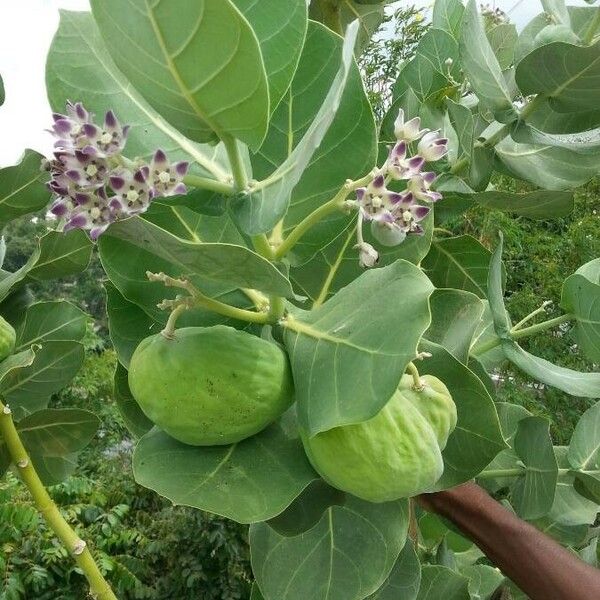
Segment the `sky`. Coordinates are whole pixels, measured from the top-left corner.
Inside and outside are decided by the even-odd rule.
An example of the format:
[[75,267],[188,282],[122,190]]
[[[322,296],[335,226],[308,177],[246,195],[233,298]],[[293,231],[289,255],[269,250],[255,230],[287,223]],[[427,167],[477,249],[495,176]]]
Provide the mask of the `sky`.
[[[25,148],[32,148],[46,154],[50,154],[52,144],[50,135],[44,132],[50,122],[50,109],[47,102],[44,81],[44,68],[47,51],[58,24],[58,9],[85,10],[89,7],[88,0],[21,0],[17,1],[0,1],[0,73],[3,77],[6,94],[6,102],[0,109],[0,167],[15,164]],[[506,11],[519,29],[542,10],[539,0],[488,0],[488,4]],[[405,0],[405,4],[415,4],[427,9],[433,4],[432,0]],[[584,0],[570,0],[569,4],[584,5]]]

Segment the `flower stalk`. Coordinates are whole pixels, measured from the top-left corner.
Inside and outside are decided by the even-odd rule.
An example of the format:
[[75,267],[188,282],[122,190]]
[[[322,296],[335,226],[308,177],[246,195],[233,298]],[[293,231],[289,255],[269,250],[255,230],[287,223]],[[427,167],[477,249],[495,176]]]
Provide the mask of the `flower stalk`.
[[10,408],[0,400],[0,433],[4,441],[12,462],[16,467],[20,477],[30,493],[37,508],[49,526],[69,552],[89,583],[91,596],[97,600],[117,600],[116,596],[102,574],[85,542],[76,533],[65,519],[45,488],[36,471],[19,436],[13,420]]

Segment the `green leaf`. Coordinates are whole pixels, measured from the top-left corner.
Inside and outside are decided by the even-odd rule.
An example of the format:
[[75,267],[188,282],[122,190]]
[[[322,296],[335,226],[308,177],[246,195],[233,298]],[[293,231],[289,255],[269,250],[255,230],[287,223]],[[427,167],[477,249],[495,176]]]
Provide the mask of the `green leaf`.
[[92,245],[89,239],[82,230],[75,230],[65,234],[55,231],[51,231],[37,240],[37,244],[31,256],[23,266],[13,273],[7,273],[0,281],[0,300],[4,299],[19,286],[23,285],[29,282],[45,281],[51,279],[65,277],[79,273],[87,267],[91,256]]
[[262,432],[239,443],[228,446],[196,447],[180,443],[155,428],[142,437],[135,449],[133,461],[134,475],[137,482],[168,498],[176,504],[189,506],[224,516],[242,523],[258,522],[271,518],[282,512],[311,482],[318,478],[308,462],[298,435],[295,419],[289,413],[280,421],[270,426]]
[[512,501],[517,513],[524,519],[534,519],[541,518],[549,512],[553,505],[558,477],[558,467],[549,431],[551,423],[547,420],[539,417],[528,417],[519,421],[514,441],[514,450],[525,466],[524,476],[518,478],[512,491]]
[[516,141],[521,143],[543,145],[566,149],[578,154],[593,155],[597,160],[600,153],[600,128],[574,133],[547,133],[521,121],[515,123],[511,131],[512,138]]
[[588,155],[575,152],[566,148],[517,143],[508,136],[495,147],[496,154],[498,161],[496,166],[501,170],[514,177],[528,181],[544,189],[551,190],[568,190],[582,185],[597,174],[600,163],[600,156],[593,154]]
[[4,105],[5,97],[5,90],[3,80],[1,76],[0,77],[0,107],[3,103]]
[[[405,542],[408,529],[408,506],[406,501],[372,504],[348,496],[344,506],[330,506],[313,529],[294,537],[283,537],[263,522],[251,526],[250,534],[252,568],[266,600],[301,600],[307,598],[314,600],[359,600],[378,589],[388,576]],[[357,543],[361,545],[357,553]]]
[[[350,284],[365,271],[359,265],[357,252],[354,247],[356,236],[355,217],[348,224],[347,228],[331,243],[319,250],[313,258],[299,268],[291,268],[290,275],[296,288],[313,301],[317,300],[321,303],[338,290]],[[432,213],[420,224],[424,227],[425,233],[421,236],[410,236],[401,244],[395,247],[381,247],[371,234],[369,228],[363,231],[365,241],[376,247],[379,254],[379,267],[389,266],[398,260],[405,260],[418,265],[429,251],[433,235],[434,221]]]
[[501,260],[502,250],[502,238],[495,251],[490,264],[490,274],[488,284],[488,294],[496,335],[502,339],[501,345],[504,356],[515,365],[538,381],[557,388],[571,395],[584,397],[595,398],[600,396],[600,373],[584,373],[561,367],[543,359],[530,354],[521,348],[510,336],[511,323],[510,318],[504,306],[502,286]]
[[323,514],[331,505],[343,505],[346,499],[346,494],[330,486],[321,479],[317,479],[310,484],[290,505],[285,511],[268,521],[268,525],[279,534],[286,537],[299,535],[313,528],[321,518]]
[[442,599],[449,600],[470,600],[470,596],[468,590],[468,579],[460,574],[445,567],[439,566],[425,565],[422,569],[422,574],[421,583],[417,600],[438,600]]
[[79,342],[67,341],[49,341],[44,343],[42,347],[35,351],[35,359],[31,365],[17,370],[10,371],[2,381],[0,385],[0,392],[11,407],[17,420],[26,414],[45,407],[51,395],[64,387],[74,376],[83,364],[84,356],[83,346]]
[[429,352],[433,355],[417,365],[421,374],[430,374],[442,380],[448,388],[457,407],[458,421],[457,427],[451,435],[443,452],[445,466],[442,478],[435,485],[436,490],[446,489],[467,481],[483,470],[499,452],[506,448],[494,403],[487,390],[476,375],[439,345],[423,340],[419,347],[420,350]]
[[464,15],[460,43],[461,66],[464,70],[475,93],[483,104],[493,112],[497,120],[505,123],[517,119],[517,114],[512,103],[512,98],[500,66],[486,35],[476,0],[468,0]]
[[459,39],[464,11],[464,6],[460,0],[437,0],[434,4],[432,18],[432,27],[443,30],[452,35],[458,43]]
[[[455,87],[454,79],[460,78],[459,55],[458,44],[452,35],[442,29],[431,28],[422,37],[415,51],[415,56],[405,64],[400,73],[394,87],[394,92],[397,97],[410,88],[420,103],[439,103],[439,98],[444,97],[449,90]],[[451,59],[454,63],[449,67],[446,63],[447,59]],[[396,107],[396,115],[398,111]]]
[[177,273],[167,273],[172,276],[183,277],[197,277],[210,284],[226,284],[230,289],[241,288],[253,288],[269,293],[287,297],[292,295],[291,285],[287,279],[273,264],[254,252],[242,246],[232,244],[193,242],[178,237],[145,219],[133,218],[113,224],[103,238],[118,238],[134,245],[145,251],[173,264],[177,268]]
[[542,45],[523,58],[516,68],[516,81],[523,95],[543,94],[547,96],[552,109],[560,113],[576,112],[582,110],[597,109],[597,99],[600,92],[600,42],[590,46],[577,46],[561,42]]
[[491,47],[498,61],[498,63],[502,71],[506,70],[513,64],[516,44],[518,36],[516,26],[510,23],[500,23],[487,32],[487,36]]
[[580,349],[589,359],[595,362],[600,362],[600,259],[596,259],[582,267],[564,281],[562,292],[561,306],[565,311],[573,315],[576,321],[573,334]]
[[[548,514],[548,518],[562,525],[568,526],[591,525],[594,523],[599,510],[598,504],[587,499],[578,493],[574,487],[576,480],[575,473],[571,473],[559,475],[553,506]],[[571,469],[568,457],[569,448],[560,446],[554,448],[559,468],[564,469]]]
[[288,89],[297,67],[305,38],[308,21],[306,0],[232,0],[235,5],[249,22],[258,39],[264,63],[269,86],[271,112],[275,110]]
[[[277,168],[268,178],[259,184],[260,188],[232,199],[231,206],[237,222],[245,233],[253,235],[270,231],[286,214],[293,190],[300,180],[320,146],[334,120],[350,75],[351,69],[354,65],[353,50],[359,24],[355,22],[348,28],[341,51],[341,63],[318,112],[300,140],[282,164],[276,161]],[[335,35],[321,27],[319,34],[308,33],[307,47],[311,48],[313,35],[328,37]],[[321,26],[314,25],[313,32]]]
[[415,357],[418,341],[431,322],[428,301],[433,289],[432,285],[419,268],[401,259],[390,266],[369,271],[339,292],[321,307],[309,312],[299,312],[289,317],[285,323],[284,341],[290,357],[295,384],[300,424],[312,435],[339,426],[364,421],[374,416],[387,402],[392,395],[409,361]]
[[7,223],[21,216],[39,211],[49,203],[50,193],[44,184],[48,177],[41,167],[42,155],[27,149],[17,165],[0,169],[0,228],[4,227]]
[[486,285],[488,273],[488,269],[491,253],[473,237],[466,235],[457,237],[438,240],[433,243],[430,251],[423,261],[422,265],[424,270],[437,288],[455,288],[473,293],[481,298],[486,298]]
[[37,302],[28,307],[23,319],[17,329],[17,335],[16,352],[24,350],[34,344],[43,344],[49,341],[82,341],[86,332],[87,315],[76,306],[66,301]]
[[[0,362],[0,384],[8,377],[15,371],[28,367],[32,364],[35,358],[35,350],[32,348],[12,354],[4,360]],[[34,349],[37,350],[38,346]]]
[[42,456],[31,452],[30,457],[34,467],[44,486],[49,486],[56,485],[62,482],[74,473],[77,466],[77,455],[75,454],[60,457]]
[[128,371],[119,363],[117,365],[114,377],[114,398],[120,413],[127,428],[133,434],[135,438],[140,438],[152,429],[153,424],[145,415],[130,391],[128,383]]
[[469,579],[468,589],[471,596],[471,600],[487,600],[493,597],[493,594],[505,579],[504,576],[499,569],[486,565],[478,564],[461,568],[461,573]]
[[46,409],[38,411],[20,420],[17,426],[21,439],[28,450],[39,456],[50,457],[63,457],[81,450],[92,440],[100,424],[99,418],[92,412],[86,410],[66,408],[68,409]]
[[107,297],[107,310],[110,338],[120,363],[127,369],[132,355],[141,341],[157,331],[156,322],[137,305],[127,300],[111,282],[105,282],[105,286]]
[[[290,206],[284,222],[284,234],[337,193],[350,174],[355,178],[369,171],[375,165],[377,148],[376,129],[371,109],[357,66],[351,63],[347,82],[333,121],[292,192]],[[258,153],[251,157],[254,177],[260,179],[267,177],[285,161],[303,137],[321,108],[339,67],[343,41],[324,27],[311,22],[299,66],[287,95],[272,117],[268,134]],[[346,226],[347,216],[339,214],[319,224],[306,234],[294,250],[294,263],[299,264],[301,258],[310,257],[335,237]]]
[[420,585],[421,577],[421,565],[413,544],[408,540],[398,558],[391,573],[382,586],[372,595],[367,598],[367,600],[416,600]]
[[264,597],[263,597],[257,584],[253,582],[252,586],[250,600],[264,600]]
[[[82,101],[88,109],[100,116],[108,109],[113,109],[123,123],[135,123],[129,132],[125,154],[133,157],[142,156],[148,159],[157,148],[163,149],[172,160],[188,159],[197,164],[193,167],[201,175],[225,179],[228,169],[221,146],[213,147],[195,144],[162,118],[131,85],[128,79],[118,70],[106,48],[91,14],[84,12],[61,11],[60,24],[49,51],[46,67],[46,84],[51,107],[58,112],[63,112],[68,99]],[[106,104],[110,97],[110,105]]]
[[525,351],[514,342],[503,341],[503,350],[507,358],[519,368],[541,382],[561,390],[573,396],[589,398],[600,398],[600,373],[584,373],[561,367],[543,359],[530,354]]
[[269,93],[265,68],[258,40],[248,22],[230,0],[207,0],[184,4],[176,11],[164,3],[151,4],[146,0],[92,0],[91,4],[94,17],[107,48],[116,64],[148,102],[169,122],[185,135],[197,141],[206,142],[225,135],[236,137],[254,149],[259,147],[266,132],[269,114]]
[[467,364],[469,351],[475,332],[479,325],[484,308],[483,302],[474,294],[460,290],[450,289],[436,289],[431,297],[430,302],[432,318],[431,324],[425,335],[427,339],[442,346],[461,362]]
[[585,412],[576,425],[568,450],[568,461],[571,467],[575,472],[577,478],[583,486],[583,490],[578,489],[588,498],[598,503],[600,502],[600,402],[599,401]]
[[573,211],[574,201],[572,192],[566,192],[542,190],[524,193],[516,193],[492,190],[475,194],[471,196],[479,205],[492,210],[500,210],[535,219],[541,219],[558,218],[568,216]]
[[457,161],[463,158],[471,159],[473,154],[474,134],[474,123],[471,111],[466,106],[459,104],[448,98],[446,100],[450,121],[458,136],[458,152],[456,158]]
[[75,230],[66,233],[51,231],[39,239],[40,255],[33,266],[27,273],[26,281],[44,281],[61,278],[80,273],[86,269],[91,258],[92,248],[92,243],[83,230]]

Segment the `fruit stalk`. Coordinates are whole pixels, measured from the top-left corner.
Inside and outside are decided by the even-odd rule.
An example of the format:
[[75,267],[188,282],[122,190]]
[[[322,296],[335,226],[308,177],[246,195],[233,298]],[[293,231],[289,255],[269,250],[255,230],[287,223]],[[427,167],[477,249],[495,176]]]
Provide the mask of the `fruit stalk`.
[[78,566],[82,571],[89,583],[91,596],[98,600],[118,600],[99,569],[85,542],[75,532],[64,518],[42,483],[24,447],[14,423],[10,408],[0,400],[0,432],[7,448],[12,462],[17,468],[21,479],[28,489],[37,508],[56,535],[73,557]]

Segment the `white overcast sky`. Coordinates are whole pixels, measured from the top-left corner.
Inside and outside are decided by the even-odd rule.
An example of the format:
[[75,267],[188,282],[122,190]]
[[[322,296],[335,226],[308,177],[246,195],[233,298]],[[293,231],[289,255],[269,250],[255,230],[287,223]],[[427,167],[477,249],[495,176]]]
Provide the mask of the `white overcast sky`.
[[[46,98],[44,79],[45,56],[58,23],[58,9],[83,10],[88,9],[88,0],[0,0],[0,73],[3,77],[6,91],[6,102],[0,109],[0,166],[12,165],[27,147],[48,154],[51,148],[50,135],[43,132],[49,125],[50,111]],[[542,10],[539,0],[488,0],[487,4],[500,8],[508,12],[512,21],[521,27]],[[403,0],[404,5],[415,4],[427,9],[433,4],[432,0]],[[567,4],[584,5],[583,0],[572,0]]]

